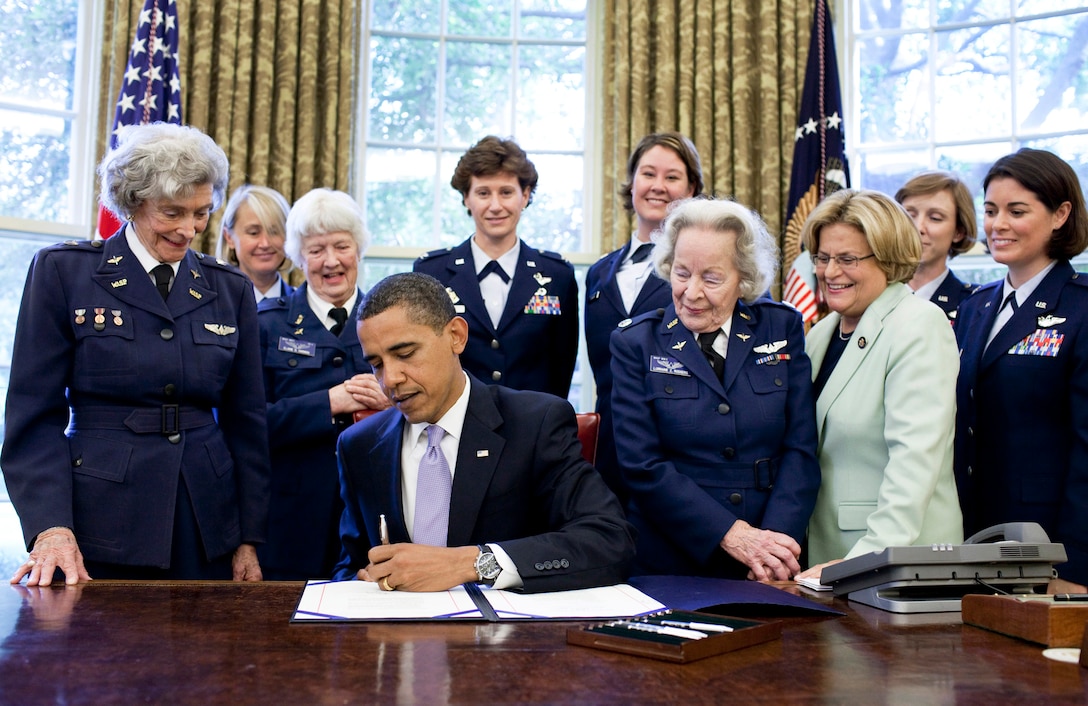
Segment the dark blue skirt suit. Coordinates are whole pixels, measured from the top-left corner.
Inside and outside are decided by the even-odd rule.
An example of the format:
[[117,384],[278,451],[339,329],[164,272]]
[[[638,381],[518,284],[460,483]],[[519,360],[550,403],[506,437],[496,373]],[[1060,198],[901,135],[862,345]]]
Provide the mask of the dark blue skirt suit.
[[817,436],[809,360],[805,352],[801,318],[795,309],[763,298],[749,305],[738,301],[732,319],[723,382],[718,380],[691,332],[681,324],[672,303],[664,310],[643,315],[612,334],[613,411],[618,459],[631,493],[628,517],[638,530],[635,574],[672,574],[744,578],[749,570],[719,547],[723,536],[739,518],[758,528],[785,533],[801,543],[816,500],[821,475],[816,459]]
[[352,423],[352,414],[331,415],[328,390],[359,373],[372,372],[364,359],[356,328],[361,292],[339,337],[330,332],[311,310],[307,298],[308,284],[303,284],[287,296],[261,301],[258,315],[272,465],[272,492],[268,542],[258,550],[265,578],[283,580],[329,577],[340,554],[338,523],[344,507],[340,499],[336,446],[338,435]]

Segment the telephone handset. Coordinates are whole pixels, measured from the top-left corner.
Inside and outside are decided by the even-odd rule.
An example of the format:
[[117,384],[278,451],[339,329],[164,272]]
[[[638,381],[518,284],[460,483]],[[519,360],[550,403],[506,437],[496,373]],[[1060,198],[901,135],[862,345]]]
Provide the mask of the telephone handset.
[[1038,523],[1030,522],[1011,522],[993,526],[980,531],[965,540],[964,544],[976,544],[1006,542],[1035,543],[1047,544],[1051,541],[1045,531]]

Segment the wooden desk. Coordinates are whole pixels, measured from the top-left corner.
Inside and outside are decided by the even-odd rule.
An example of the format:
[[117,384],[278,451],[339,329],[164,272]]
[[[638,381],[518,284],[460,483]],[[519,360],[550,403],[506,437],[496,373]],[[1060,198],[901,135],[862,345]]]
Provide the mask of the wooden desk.
[[899,616],[835,599],[834,604],[848,613],[842,618],[788,618],[780,640],[682,666],[565,644],[566,623],[289,624],[302,584],[130,584],[99,582],[74,588],[42,589],[0,586],[0,703],[130,703],[243,704],[439,703],[614,702],[705,703],[732,701],[925,704],[1084,703],[1088,698],[1088,670],[1044,659],[1040,647],[961,624],[958,614]]

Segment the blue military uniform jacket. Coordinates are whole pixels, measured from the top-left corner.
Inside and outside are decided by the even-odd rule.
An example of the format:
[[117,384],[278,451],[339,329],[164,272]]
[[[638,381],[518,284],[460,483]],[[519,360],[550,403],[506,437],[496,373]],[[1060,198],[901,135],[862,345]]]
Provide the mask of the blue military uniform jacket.
[[944,311],[949,320],[955,323],[960,303],[978,289],[979,285],[971,283],[966,283],[958,279],[950,270],[944,280],[931,297],[930,301],[935,304]]
[[1088,585],[1088,308],[1088,276],[1075,272],[1069,262],[1058,262],[983,352],[983,347],[1002,302],[1002,281],[986,284],[961,305],[956,330],[961,366],[957,387],[957,419],[955,445],[955,470],[967,534],[1004,522],[1029,521],[1040,523],[1053,541],[1063,543],[1070,561],[1057,567],[1060,577]]
[[635,573],[745,577],[748,569],[727,555],[718,544],[736,520],[743,519],[755,527],[782,532],[801,542],[816,500],[821,475],[816,459],[817,438],[810,362],[804,350],[804,335],[799,313],[787,305],[761,299],[751,304],[738,302],[733,315],[722,382],[705,359],[692,333],[679,322],[674,306],[641,316],[612,334],[613,410],[618,458],[631,493],[627,516],[638,530]]
[[[498,542],[519,570],[525,592],[563,590],[613,584],[624,581],[635,549],[631,530],[616,499],[581,454],[574,412],[569,403],[548,395],[483,384],[470,377],[469,401],[459,442],[450,502],[448,547]],[[379,515],[386,515],[391,543],[411,542],[405,522],[401,494],[401,454],[405,419],[392,407],[369,417],[342,434],[338,444],[345,513],[341,526],[343,554],[334,576],[338,579],[351,579],[368,564],[368,550],[378,542]]]
[[258,315],[272,461],[272,493],[268,542],[259,548],[259,557],[267,578],[290,580],[330,576],[340,553],[338,525],[342,509],[335,452],[337,436],[352,422],[352,415],[331,415],[328,389],[360,373],[371,373],[371,366],[365,362],[357,333],[357,314],[363,298],[361,291],[340,335],[334,336],[312,310],[307,299],[308,284],[303,284],[289,296],[262,301]]
[[585,338],[588,357],[596,384],[596,410],[601,416],[595,465],[611,489],[625,502],[627,498],[627,492],[617,460],[612,422],[611,399],[612,379],[609,343],[611,335],[621,321],[668,306],[671,301],[671,289],[668,283],[652,272],[643,284],[630,312],[626,311],[616,278],[619,269],[631,246],[630,240],[627,245],[605,255],[590,267],[586,275]]
[[493,326],[481,295],[469,239],[454,248],[433,251],[419,258],[413,266],[414,271],[430,274],[445,285],[457,312],[469,323],[469,340],[460,360],[465,370],[482,381],[499,384],[516,389],[544,391],[563,398],[568,396],[577,356],[579,319],[577,283],[572,265],[557,253],[536,250],[522,241],[516,270],[512,274],[507,304],[497,327]]
[[248,280],[234,267],[192,251],[186,253],[165,303],[131,250],[123,232],[105,242],[74,241],[40,250],[31,265],[21,305],[12,362],[2,468],[28,544],[44,529],[58,525],[72,528],[84,557],[90,561],[166,568],[170,565],[173,520],[179,482],[185,481],[208,559],[226,556],[244,542],[259,543],[265,539],[268,499],[268,450],[254,297]]

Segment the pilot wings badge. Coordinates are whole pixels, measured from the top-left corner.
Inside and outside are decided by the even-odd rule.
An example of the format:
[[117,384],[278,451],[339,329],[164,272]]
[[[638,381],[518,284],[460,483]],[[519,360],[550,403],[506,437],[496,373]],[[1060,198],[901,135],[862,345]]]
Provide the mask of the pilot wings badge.
[[551,282],[553,279],[544,275],[540,272],[536,272],[534,275],[534,279],[542,286],[547,284]]
[[756,353],[773,354],[787,345],[787,340],[781,340],[754,347],[752,352]]
[[1066,322],[1066,317],[1055,316],[1051,315],[1037,316],[1037,328],[1049,328],[1056,325],[1061,324]]
[[221,324],[205,323],[204,326],[205,329],[220,336],[226,336],[236,332],[236,327]]

